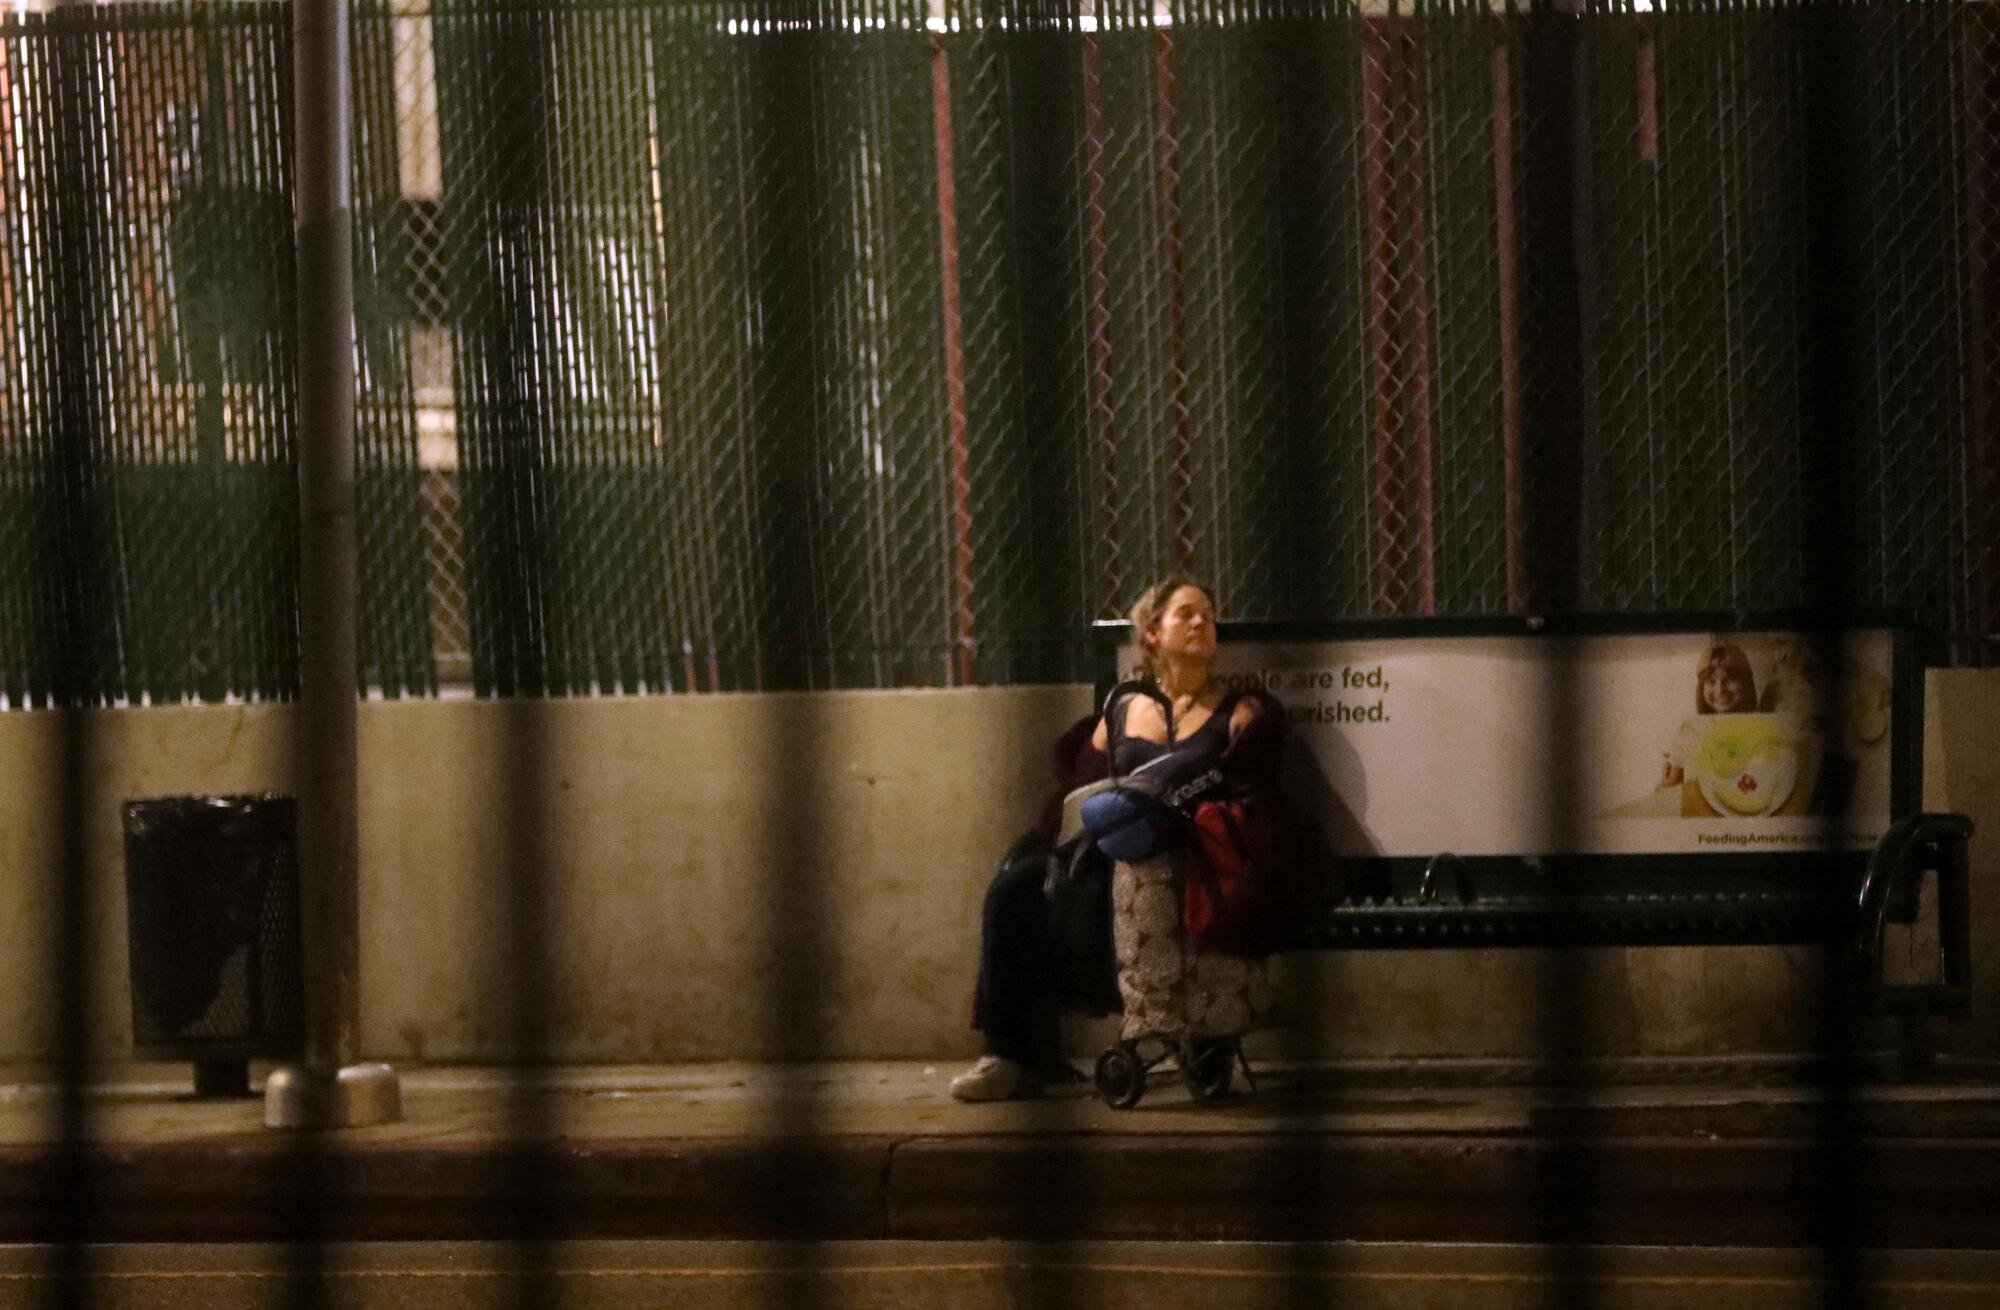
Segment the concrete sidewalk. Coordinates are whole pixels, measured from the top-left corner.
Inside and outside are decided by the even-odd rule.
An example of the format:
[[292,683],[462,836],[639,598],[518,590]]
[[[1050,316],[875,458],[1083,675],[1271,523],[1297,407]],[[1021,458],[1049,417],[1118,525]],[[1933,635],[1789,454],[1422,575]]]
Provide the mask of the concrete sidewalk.
[[[1826,1150],[1829,1110],[1796,1067],[1760,1061],[1623,1062],[1598,1067],[1587,1095],[1532,1085],[1528,1066],[1456,1062],[1262,1069],[1258,1091],[1198,1106],[1172,1075],[1159,1075],[1140,1108],[1114,1112],[1081,1085],[1032,1102],[964,1107],[944,1094],[953,1067],[915,1063],[661,1066],[559,1070],[525,1086],[490,1068],[404,1068],[404,1121],[320,1138],[264,1130],[259,1100],[194,1101],[186,1065],[115,1069],[90,1095],[92,1234],[109,1241],[270,1241],[307,1231],[347,1239],[488,1240],[515,1232],[527,1216],[565,1238],[881,1240],[888,1238],[1174,1240],[1189,1238],[1534,1242],[1556,1221],[1584,1224],[1593,1240],[1635,1244],[1809,1245],[1814,1197],[1847,1178],[1869,1246],[2000,1249],[2000,1069],[1948,1062],[1934,1080],[1860,1087],[1848,1114],[1850,1153]],[[0,1086],[0,1241],[47,1241],[58,1232],[79,1175],[59,1184],[56,1090],[30,1070]],[[544,1149],[509,1150],[524,1132]]]
[[[67,1302],[104,1310],[292,1310],[309,1303],[355,1310],[631,1310],[635,1307],[711,1310],[1307,1310],[1539,1310],[1578,1302],[1575,1279],[1584,1278],[1593,1310],[1821,1310],[1830,1302],[1818,1251],[1656,1247],[1592,1249],[1585,1260],[1560,1261],[1536,1247],[1424,1244],[862,1242],[827,1244],[648,1241],[565,1243],[530,1253],[505,1243],[421,1242],[342,1244],[317,1251],[316,1301],[302,1297],[299,1253],[276,1245],[149,1244],[99,1248]],[[1870,1310],[1989,1310],[2000,1301],[2000,1256],[1990,1252],[1873,1252],[1854,1270]],[[47,1249],[0,1246],[0,1310],[42,1310],[62,1303]]]

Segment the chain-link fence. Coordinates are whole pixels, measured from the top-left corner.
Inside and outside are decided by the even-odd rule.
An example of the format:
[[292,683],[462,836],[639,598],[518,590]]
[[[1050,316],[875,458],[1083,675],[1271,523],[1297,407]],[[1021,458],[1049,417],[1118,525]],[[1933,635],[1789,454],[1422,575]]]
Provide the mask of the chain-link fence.
[[[1971,468],[1990,439],[1974,427],[1967,351],[1990,330],[1975,320],[1967,233],[1991,225],[1990,199],[1973,195],[1969,167],[1997,124],[1966,95],[1965,78],[2000,72],[1977,57],[1973,35],[1993,18],[1990,4],[1845,5],[1820,16],[1791,7],[1730,5],[1636,17],[1595,31],[1584,68],[1591,228],[1581,245],[1590,288],[1586,352],[1589,496],[1584,540],[1589,604],[1604,610],[1786,604],[1814,594],[1810,507],[1815,480],[1837,474],[1845,499],[1837,518],[1856,595],[1913,605],[1970,656],[1994,617],[1976,552],[1994,536]],[[1830,390],[1851,416],[1844,432],[1823,420]],[[1814,267],[1814,229],[1827,236],[1838,266]],[[1847,376],[1829,375],[1832,342],[1848,341]],[[1807,76],[1814,58],[1839,55],[1835,79]]]
[[[468,676],[486,693],[948,684],[1080,677],[1083,626],[1175,566],[1215,579],[1226,613],[1255,618],[1798,607],[1826,598],[1914,607],[1961,662],[1985,662],[1995,626],[1995,168],[2000,166],[2000,17],[1986,1],[1603,0],[1548,6],[1485,0],[849,0],[845,3],[362,1],[354,21],[364,683],[393,694]],[[278,4],[98,5],[0,24],[0,425],[2,677],[11,704],[47,699],[62,683],[37,639],[57,613],[89,613],[96,660],[85,699],[288,694],[294,681],[288,9]],[[1816,547],[1814,523],[1839,524],[1839,550]]]
[[[10,705],[289,695],[297,680],[294,269],[291,206],[291,12],[269,3],[75,5],[47,13],[11,11],[0,27],[0,463],[0,685]],[[415,443],[393,101],[387,94],[387,45],[361,32],[355,169],[362,210],[357,244],[358,474],[366,625],[363,681],[392,694],[436,685],[423,621]]]

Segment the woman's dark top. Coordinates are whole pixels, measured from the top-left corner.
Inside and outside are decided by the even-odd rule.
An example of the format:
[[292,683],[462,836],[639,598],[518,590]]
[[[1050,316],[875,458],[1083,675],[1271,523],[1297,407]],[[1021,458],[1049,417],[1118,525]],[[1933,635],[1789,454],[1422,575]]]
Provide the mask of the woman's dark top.
[[[1119,774],[1127,774],[1170,752],[1221,755],[1229,741],[1229,723],[1241,693],[1232,689],[1225,695],[1202,725],[1186,738],[1171,742],[1159,743],[1128,736],[1121,731],[1114,745],[1112,762]],[[1129,717],[1132,702],[1128,698],[1121,712]]]

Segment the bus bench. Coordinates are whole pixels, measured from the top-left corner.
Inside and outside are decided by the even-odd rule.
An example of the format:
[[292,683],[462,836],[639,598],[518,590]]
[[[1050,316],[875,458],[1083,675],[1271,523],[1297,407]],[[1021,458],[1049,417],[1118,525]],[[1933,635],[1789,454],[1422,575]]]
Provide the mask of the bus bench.
[[[1794,616],[1685,615],[1668,617],[1222,624],[1217,676],[1276,696],[1294,727],[1286,791],[1320,823],[1340,875],[1335,885],[1302,888],[1281,951],[1606,947],[1823,946],[1840,952],[1851,1019],[1893,1018],[1899,1071],[1913,1077],[1931,1064],[1930,1019],[1964,1009],[1970,975],[1968,818],[1920,812],[1923,667],[1916,630],[1900,617],[1869,616],[1832,643],[1814,642]],[[1885,981],[1884,946],[1889,924],[1917,924],[1933,897],[1938,955],[1925,981]],[[1098,624],[1099,671],[1106,683],[1137,663],[1126,624]]]

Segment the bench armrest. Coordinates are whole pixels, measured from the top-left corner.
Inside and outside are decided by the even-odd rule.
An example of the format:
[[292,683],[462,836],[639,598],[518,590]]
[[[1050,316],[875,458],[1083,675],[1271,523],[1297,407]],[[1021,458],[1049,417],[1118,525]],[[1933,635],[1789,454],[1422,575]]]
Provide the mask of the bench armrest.
[[[1969,818],[1955,813],[1912,814],[1890,826],[1871,854],[1854,906],[1858,917],[1854,944],[1860,976],[1870,1007],[1879,1010],[1892,992],[1924,1009],[1949,1014],[1962,1009],[1968,998],[1970,978],[1969,864],[1968,843],[1973,826]],[[1922,879],[1928,872],[1938,878],[1939,983],[1915,988],[1885,989],[1882,984],[1884,937],[1889,921],[1913,921]]]

